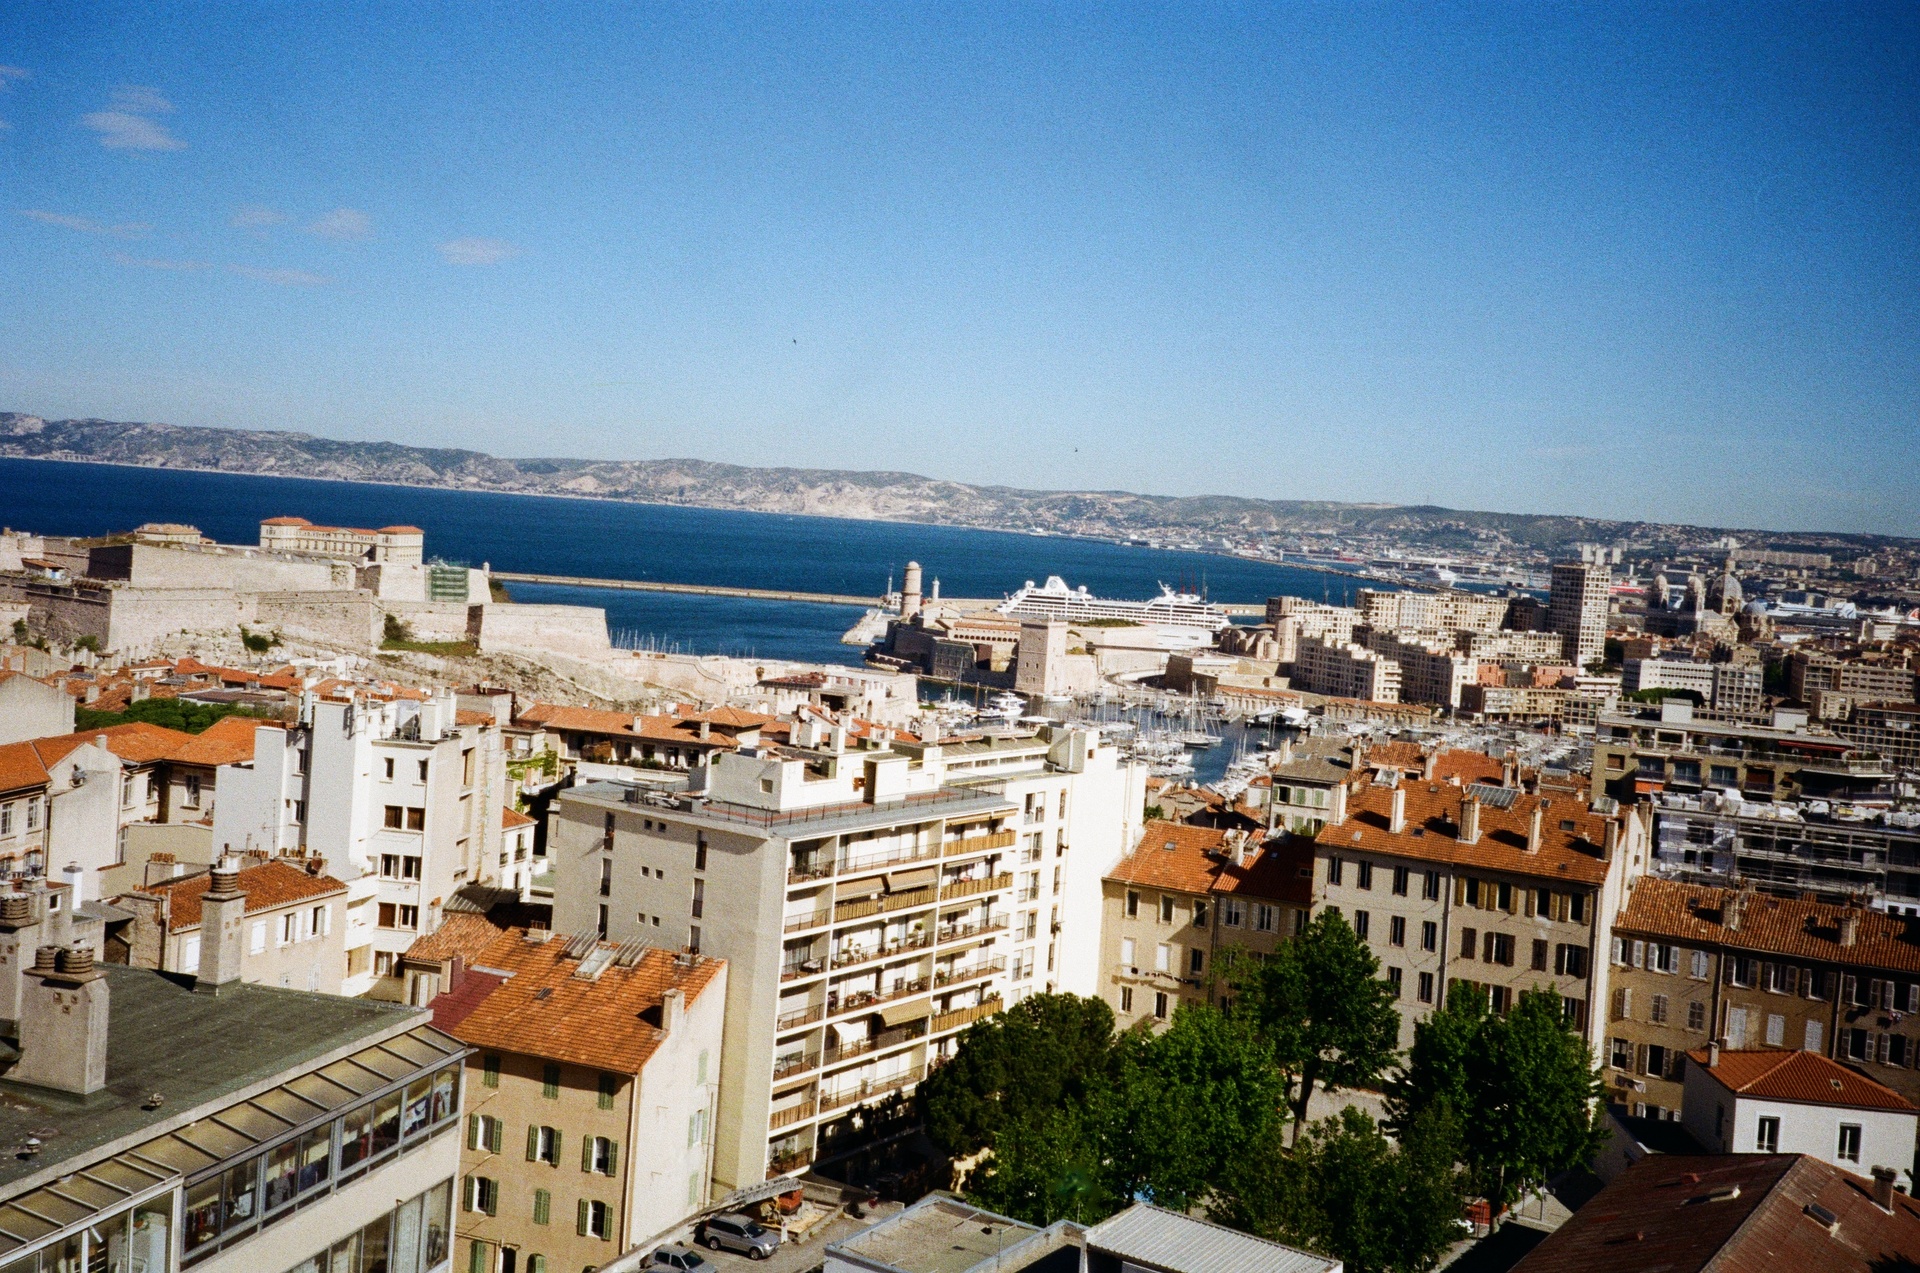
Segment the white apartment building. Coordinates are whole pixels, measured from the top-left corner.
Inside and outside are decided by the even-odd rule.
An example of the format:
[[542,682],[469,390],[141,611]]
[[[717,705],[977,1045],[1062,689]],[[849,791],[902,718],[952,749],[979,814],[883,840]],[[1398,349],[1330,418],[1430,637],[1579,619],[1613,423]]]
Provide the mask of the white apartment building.
[[556,928],[725,957],[730,967],[714,1163],[715,1188],[722,1192],[802,1169],[844,1140],[855,1108],[912,1086],[951,1052],[959,1031],[1021,993],[1094,984],[1101,877],[1138,829],[1145,775],[1088,731],[1060,729],[1043,735],[938,741],[850,738],[846,729],[806,717],[794,723],[791,747],[751,747],[715,756],[694,793],[648,793],[627,784],[590,782],[560,795],[549,825]]
[[222,769],[220,799],[214,810],[213,843],[218,853],[261,851],[273,856],[299,851],[323,857],[327,874],[348,884],[344,993],[403,998],[405,989],[394,979],[399,959],[418,937],[436,930],[446,901],[463,886],[496,882],[503,834],[502,806],[507,787],[500,729],[473,713],[463,724],[450,692],[423,700],[303,700],[298,725],[258,727],[252,761]]
[[1629,659],[1624,662],[1622,690],[1627,693],[1658,689],[1690,690],[1700,695],[1703,704],[1721,713],[1758,715],[1764,706],[1763,673],[1761,667],[1672,658]]
[[1396,660],[1354,643],[1327,639],[1303,639],[1298,642],[1291,681],[1292,688],[1323,695],[1389,703],[1401,701],[1402,669]]

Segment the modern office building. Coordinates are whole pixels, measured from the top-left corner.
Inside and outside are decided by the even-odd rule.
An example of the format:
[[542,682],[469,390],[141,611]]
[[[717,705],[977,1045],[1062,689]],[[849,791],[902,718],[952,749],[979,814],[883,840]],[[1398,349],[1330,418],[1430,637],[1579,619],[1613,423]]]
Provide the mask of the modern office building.
[[1610,570],[1606,564],[1580,561],[1555,563],[1551,571],[1547,619],[1548,629],[1563,636],[1563,658],[1583,670],[1603,657],[1610,595]]

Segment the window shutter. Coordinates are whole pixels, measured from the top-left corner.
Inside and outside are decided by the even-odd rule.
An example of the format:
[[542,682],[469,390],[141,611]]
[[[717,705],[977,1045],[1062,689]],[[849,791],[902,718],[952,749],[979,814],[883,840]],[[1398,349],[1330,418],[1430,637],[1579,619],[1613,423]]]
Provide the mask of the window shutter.
[[612,1176],[617,1176],[619,1172],[620,1147],[618,1140],[608,1140],[608,1166],[607,1175]]
[[469,1175],[463,1180],[462,1199],[462,1211],[472,1212],[475,1208],[474,1199],[476,1184],[475,1177]]
[[1632,955],[1630,961],[1631,966],[1645,967],[1645,942],[1641,940],[1635,940],[1632,944]]
[[552,1132],[552,1164],[557,1167],[562,1158],[563,1135],[561,1129],[555,1128]]
[[585,1199],[579,1199],[577,1205],[577,1232],[579,1236],[586,1236],[589,1228],[589,1202]]
[[489,1119],[487,1125],[489,1151],[496,1154],[502,1151],[504,1132],[504,1123],[498,1119]]
[[547,1265],[546,1256],[539,1254],[529,1255],[527,1265],[528,1273],[547,1273]]
[[551,1196],[550,1191],[543,1189],[538,1189],[534,1191],[533,1212],[533,1220],[535,1224],[546,1225],[550,1223]]
[[480,1115],[470,1113],[468,1129],[468,1149],[477,1150],[481,1148],[481,1132]]
[[530,1162],[535,1161],[537,1157],[539,1128],[535,1125],[529,1125],[527,1130],[526,1153],[526,1160]]
[[498,1187],[494,1182],[489,1181],[483,1192],[484,1211],[490,1217],[497,1215]]
[[477,1241],[470,1243],[470,1253],[468,1265],[469,1273],[487,1273],[487,1251],[484,1243]]
[[1625,939],[1615,935],[1612,939],[1612,963],[1618,965],[1624,962],[1623,950]]
[[594,1137],[583,1137],[582,1147],[581,1168],[582,1172],[592,1172],[592,1156]]
[[489,1087],[498,1087],[500,1074],[501,1062],[499,1055],[485,1055],[483,1059],[483,1072],[482,1077],[483,1085]]

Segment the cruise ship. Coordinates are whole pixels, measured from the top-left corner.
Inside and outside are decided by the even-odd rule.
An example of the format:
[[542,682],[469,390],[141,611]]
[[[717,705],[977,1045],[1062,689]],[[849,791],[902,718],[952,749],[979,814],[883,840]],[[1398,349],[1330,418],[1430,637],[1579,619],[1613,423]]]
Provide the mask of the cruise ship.
[[1231,620],[1224,610],[1191,593],[1177,592],[1163,583],[1159,595],[1147,601],[1106,600],[1091,595],[1085,586],[1071,588],[1060,576],[1049,576],[1044,585],[1037,586],[1030,580],[995,609],[1001,614],[1022,619],[1061,619],[1071,623],[1094,623],[1101,620],[1121,621],[1154,628],[1197,629],[1212,634],[1227,626]]

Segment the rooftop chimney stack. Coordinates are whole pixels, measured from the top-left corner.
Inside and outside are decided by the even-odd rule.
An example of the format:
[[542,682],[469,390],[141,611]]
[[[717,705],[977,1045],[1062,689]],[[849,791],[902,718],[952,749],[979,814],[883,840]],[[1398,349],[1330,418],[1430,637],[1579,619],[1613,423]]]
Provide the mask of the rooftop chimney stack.
[[1526,848],[1529,853],[1538,852],[1541,845],[1543,814],[1541,804],[1536,804],[1530,816]]
[[1480,824],[1481,802],[1477,796],[1469,795],[1462,800],[1459,837],[1460,842],[1466,844],[1476,844],[1480,837]]
[[1884,1211],[1892,1214],[1894,1187],[1897,1173],[1893,1168],[1877,1165],[1872,1168],[1873,1190],[1872,1194],[1875,1205]]
[[1430,751],[1423,754],[1423,779],[1429,782],[1433,781],[1436,772],[1437,752]]
[[33,960],[35,948],[44,940],[45,892],[7,892],[0,894],[0,1018],[11,1031],[20,1022],[26,971]]
[[1717,1039],[1709,1041],[1707,1048],[1707,1065],[1709,1069],[1715,1068],[1719,1065],[1721,1045]]
[[662,995],[661,1028],[664,1033],[670,1036],[680,1028],[685,1010],[685,992],[677,987],[666,989]]
[[1396,785],[1391,796],[1389,827],[1390,833],[1399,834],[1404,831],[1406,821],[1405,812],[1406,796],[1404,786]]
[[[1723,906],[1723,927],[1732,932],[1739,932],[1742,922],[1747,896],[1744,890],[1730,892]],[[1842,945],[1849,944],[1846,934],[1846,924],[1843,917],[1842,926]]]
[[1839,921],[1839,944],[1844,947],[1850,947],[1856,944],[1858,939],[1859,917],[1858,911],[1850,907],[1841,913]]
[[22,1056],[8,1076],[10,1081],[86,1096],[105,1087],[109,1014],[108,985],[88,945],[37,948],[35,966],[26,973],[19,1028]]
[[1619,844],[1621,826],[1617,819],[1609,818],[1604,825],[1603,850],[1603,860],[1612,861]]
[[197,992],[217,994],[221,988],[241,981],[245,945],[244,940],[246,895],[239,887],[239,862],[229,854],[212,867],[210,888],[202,897],[200,959],[195,988]]

